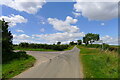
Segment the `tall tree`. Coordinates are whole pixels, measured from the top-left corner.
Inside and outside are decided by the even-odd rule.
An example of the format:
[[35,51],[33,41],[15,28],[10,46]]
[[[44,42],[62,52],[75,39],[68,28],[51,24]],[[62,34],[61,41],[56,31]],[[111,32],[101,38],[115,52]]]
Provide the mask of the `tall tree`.
[[90,43],[92,44],[94,42],[99,40],[100,38],[99,39],[99,34],[98,34],[89,33],[84,36],[86,37],[83,37],[83,41],[86,45]]
[[[28,48],[29,43],[25,42],[23,42],[18,45],[23,48]],[[33,45],[34,45],[34,44],[33,43]]]
[[73,41],[68,44],[70,45],[74,45],[74,41]]
[[82,40],[77,40],[77,44],[80,45],[82,44]]
[[87,46],[88,44],[88,39],[85,37],[83,37],[83,44],[84,42]]
[[60,45],[61,43],[62,42],[57,42],[57,45]]
[[12,52],[13,48],[13,46],[12,41],[13,37],[11,33],[8,29],[9,26],[7,21],[6,23],[4,20],[5,19],[1,20],[0,21],[0,25],[1,23],[0,28],[2,28],[1,31],[2,29],[1,33],[2,31],[2,52],[8,52],[6,53]]

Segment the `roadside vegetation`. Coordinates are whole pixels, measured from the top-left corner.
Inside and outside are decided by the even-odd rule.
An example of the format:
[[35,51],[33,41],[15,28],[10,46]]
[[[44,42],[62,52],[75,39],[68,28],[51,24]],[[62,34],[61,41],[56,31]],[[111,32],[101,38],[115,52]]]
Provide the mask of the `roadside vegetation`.
[[103,43],[103,40],[101,44],[92,44],[96,41],[101,41],[99,37],[99,34],[98,34],[89,33],[84,36],[86,37],[83,37],[83,42],[82,44],[77,46],[80,50],[80,58],[82,62],[83,66],[84,79],[85,78],[118,78],[119,74],[118,76],[118,67],[119,65],[118,66],[119,59],[118,61],[119,57],[118,59],[119,46],[111,46],[105,43]]
[[[71,46],[66,44],[62,45],[64,44],[60,45],[59,41],[57,44],[50,44],[52,45],[45,44],[41,44],[29,43],[23,42],[25,43],[21,43],[17,45],[14,45],[14,50],[24,50],[37,51],[62,51],[69,48]],[[59,44],[58,45],[58,43],[59,43]]]
[[[76,46],[81,50],[80,53],[80,58],[82,62],[83,66],[84,77],[87,78],[118,78],[118,55],[117,51],[111,51],[108,49],[106,49],[102,50],[101,48],[97,48],[93,47],[92,48],[89,46],[82,45],[80,46]],[[94,44],[93,46],[95,46]]]
[[28,69],[28,68],[33,66],[35,61],[35,58],[31,56],[26,54],[27,53],[22,51],[18,52],[13,52],[13,46],[12,41],[13,37],[11,33],[8,29],[9,26],[7,21],[6,23],[4,20],[0,20],[0,25],[1,23],[0,28],[1,31],[2,29],[2,41],[1,40],[0,44],[2,43],[2,79],[8,79],[13,77],[25,70]]
[[[14,57],[15,58],[9,61],[8,60],[7,58],[7,62],[4,60],[2,66],[2,78],[6,78],[4,79],[9,78],[11,78],[19,74],[25,70],[33,66],[35,62],[35,58],[31,56],[26,54],[26,52],[18,52],[14,53],[11,53],[12,57],[13,55]],[[10,59],[11,58],[7,57],[8,58]],[[4,59],[4,57],[2,58]]]

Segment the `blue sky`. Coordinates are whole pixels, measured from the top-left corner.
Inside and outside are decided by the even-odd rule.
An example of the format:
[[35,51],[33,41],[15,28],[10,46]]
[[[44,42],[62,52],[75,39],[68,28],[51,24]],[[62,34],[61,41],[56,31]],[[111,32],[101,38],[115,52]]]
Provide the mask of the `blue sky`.
[[[14,17],[17,15],[21,16],[14,22],[14,19],[13,22],[16,25],[11,25],[10,30],[14,36],[14,43],[26,42],[45,43],[55,43],[58,41],[60,41],[64,43],[68,43],[70,41],[75,41],[78,39],[82,39],[83,36],[87,33],[95,33],[100,34],[101,39],[105,40],[103,41],[109,44],[117,44],[118,30],[118,18],[113,13],[109,13],[112,9],[110,11],[109,8],[111,6],[117,6],[114,4],[108,4],[108,6],[104,6],[104,3],[102,3],[102,7],[100,3],[97,4],[101,7],[101,10],[98,11],[99,12],[98,14],[96,10],[100,8],[95,8],[96,11],[94,13],[92,6],[87,8],[86,7],[86,6],[82,4],[82,5],[78,4],[75,2],[47,2],[49,3],[42,4],[42,8],[38,8],[36,12],[27,11],[27,8],[23,9],[24,7],[25,6],[16,8],[10,5],[2,5],[2,15],[1,17],[6,19],[6,21],[9,21],[9,19],[11,23],[13,18],[10,17]],[[70,22],[66,23],[67,22],[67,17],[69,17],[68,19],[72,20],[74,22]],[[78,13],[79,15],[77,16],[74,14],[72,13]],[[68,28],[64,28],[64,27],[65,26],[61,25],[62,23]],[[116,10],[115,7],[113,7],[114,11]],[[88,6],[93,4],[85,4],[88,5]],[[80,5],[81,9],[79,9],[79,5]],[[61,21],[62,21],[60,24],[59,23]],[[104,14],[105,18],[103,16]],[[19,19],[21,18],[22,16],[22,19]],[[47,19],[50,18],[50,20]],[[15,3],[18,4],[20,3]],[[90,14],[92,13],[93,15]],[[110,16],[112,15],[113,17]],[[74,26],[76,27],[71,27]],[[74,30],[76,31],[71,31]],[[65,40],[63,39],[66,38]],[[51,40],[54,39],[53,41]]]

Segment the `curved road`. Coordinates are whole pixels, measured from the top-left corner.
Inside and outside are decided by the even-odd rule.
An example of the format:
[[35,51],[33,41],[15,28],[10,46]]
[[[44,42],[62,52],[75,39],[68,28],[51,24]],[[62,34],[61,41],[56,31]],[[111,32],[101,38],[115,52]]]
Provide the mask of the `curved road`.
[[71,50],[67,51],[55,52],[49,52],[33,51],[27,51],[27,54],[29,54],[33,56],[37,59],[37,61],[33,67],[16,76],[15,78],[83,78],[82,69],[80,66],[79,57],[79,51],[80,51],[76,46]]

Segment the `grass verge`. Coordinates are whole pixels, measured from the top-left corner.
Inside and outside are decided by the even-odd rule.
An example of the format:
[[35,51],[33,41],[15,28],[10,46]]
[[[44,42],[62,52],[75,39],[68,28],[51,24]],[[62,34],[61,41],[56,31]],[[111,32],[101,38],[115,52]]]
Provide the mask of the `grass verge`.
[[[29,51],[59,51],[57,50],[48,49],[44,49],[36,48],[37,49],[31,48],[13,48],[16,50]],[[68,47],[69,48],[62,50],[64,51],[73,49],[74,46],[72,46]]]
[[47,49],[41,49],[37,48],[39,49],[35,49],[33,48],[34,49],[26,48],[17,48],[19,49],[14,49],[16,50],[29,51],[55,51],[57,50]]
[[65,51],[73,49],[74,46],[71,46],[66,49],[63,50]]
[[15,59],[6,63],[2,65],[2,78],[4,78],[8,79],[13,77],[19,74],[25,70],[33,66],[35,61],[35,58],[31,56],[29,56],[29,54],[27,59],[25,58]]
[[102,51],[102,53],[99,49],[93,48],[88,48],[80,46],[76,46],[81,50],[80,53],[80,58],[82,62],[83,66],[84,77],[87,78],[118,78],[118,54],[114,52],[106,51]]

